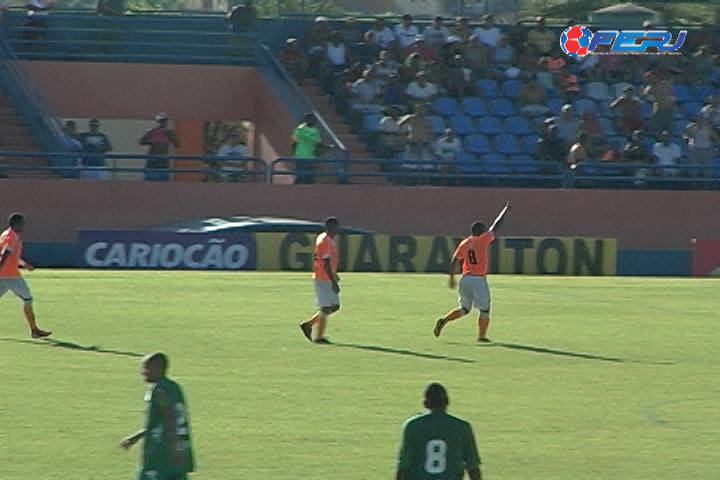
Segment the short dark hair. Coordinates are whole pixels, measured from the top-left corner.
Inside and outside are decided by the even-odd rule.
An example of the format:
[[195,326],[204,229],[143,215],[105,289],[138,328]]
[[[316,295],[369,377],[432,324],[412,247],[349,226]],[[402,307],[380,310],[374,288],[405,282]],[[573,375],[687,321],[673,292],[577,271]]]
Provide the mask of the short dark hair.
[[16,224],[24,222],[25,218],[23,214],[19,213],[12,213],[9,217],[8,221],[8,225],[11,227],[15,226]]
[[326,227],[328,227],[331,225],[339,225],[339,221],[337,217],[332,216],[326,218],[325,223]]
[[169,360],[167,356],[163,353],[159,352],[155,352],[146,356],[145,360],[145,364],[156,364],[161,371],[162,372],[166,372],[169,365]]
[[471,227],[471,231],[472,235],[479,235],[483,233],[484,233],[486,228],[484,223],[480,221],[477,221],[473,223]]
[[448,395],[446,390],[440,383],[431,383],[426,387],[424,395],[424,401],[426,408],[433,410],[444,409],[449,403]]
[[304,122],[309,124],[314,125],[315,121],[315,117],[313,113],[309,113],[305,115],[303,119]]

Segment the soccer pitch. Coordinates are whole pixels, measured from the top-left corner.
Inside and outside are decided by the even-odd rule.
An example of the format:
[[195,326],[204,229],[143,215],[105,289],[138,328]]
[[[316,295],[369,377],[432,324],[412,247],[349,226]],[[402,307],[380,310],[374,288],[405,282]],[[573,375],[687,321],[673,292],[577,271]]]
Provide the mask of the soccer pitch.
[[309,274],[271,273],[43,271],[25,275],[35,296],[40,326],[55,331],[51,342],[29,340],[18,300],[7,294],[0,303],[0,479],[5,480],[84,480],[133,478],[138,450],[123,453],[116,444],[140,426],[145,388],[139,375],[138,356],[158,349],[170,355],[170,376],[184,386],[188,399],[198,469],[193,480],[389,479],[393,474],[400,427],[405,418],[420,411],[422,389],[433,380],[446,385],[451,399],[450,412],[473,423],[486,479],[549,479],[714,479],[720,466],[720,401],[718,352],[720,299],[718,280],[492,276],[493,313],[489,336],[497,345],[477,346],[475,314],[448,325],[439,341],[431,335],[435,319],[456,305],[456,294],[448,289],[444,275],[343,274],[342,310],[329,321],[330,346],[311,345],[296,326],[314,312]]

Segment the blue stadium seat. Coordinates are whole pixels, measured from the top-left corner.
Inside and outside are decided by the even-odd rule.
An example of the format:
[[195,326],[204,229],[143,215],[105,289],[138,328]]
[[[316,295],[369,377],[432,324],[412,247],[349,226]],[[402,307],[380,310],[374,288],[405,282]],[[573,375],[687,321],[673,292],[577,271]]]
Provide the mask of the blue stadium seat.
[[528,135],[534,133],[534,131],[527,119],[523,117],[517,116],[513,116],[508,118],[506,122],[507,128],[507,132],[516,135]]
[[512,170],[517,173],[526,174],[535,174],[539,173],[539,165],[528,155],[512,155],[510,159]]
[[490,100],[489,108],[491,115],[497,115],[505,117],[513,116],[517,114],[516,110],[513,104],[509,100],[501,98]]
[[582,115],[582,113],[589,110],[596,113],[598,109],[596,103],[589,99],[585,98],[581,98],[574,103],[575,111],[577,115]]
[[600,118],[599,117],[598,122],[602,128],[606,136],[609,135],[614,135],[615,133],[615,126],[613,122],[609,119],[607,118]]
[[442,117],[436,116],[429,116],[428,119],[431,124],[431,128],[434,134],[438,135],[444,133],[447,127],[445,121]]
[[505,156],[497,153],[491,153],[483,156],[484,166],[487,173],[496,174],[508,174],[512,172],[511,167],[507,160]]
[[521,137],[522,146],[522,150],[524,154],[530,155],[534,155],[536,150],[537,150],[537,146],[539,138],[537,135],[533,134],[531,135],[526,135]]
[[553,98],[548,101],[547,106],[550,111],[553,115],[559,115],[560,113],[561,108],[564,103],[562,99],[558,98]]
[[702,104],[698,102],[689,102],[682,105],[682,111],[686,116],[691,117],[690,120],[699,113],[702,108]]
[[716,157],[712,159],[711,163],[712,171],[713,169],[712,175],[716,178],[720,178],[720,157]]
[[456,169],[459,173],[464,174],[478,174],[482,172],[482,162],[474,155],[467,153],[462,153],[456,157]]
[[693,90],[693,100],[701,103],[705,102],[708,96],[715,94],[717,88],[711,85],[707,84],[703,84],[696,86]]
[[640,104],[640,111],[642,118],[646,120],[649,119],[652,113],[652,106],[648,103],[644,102]]
[[432,109],[436,114],[441,116],[446,117],[461,115],[457,102],[455,99],[448,97],[439,97],[434,100]]
[[686,119],[682,119],[680,120],[676,120],[674,123],[674,128],[672,134],[675,136],[677,136],[681,137],[685,132],[685,130],[690,120]]
[[483,116],[488,115],[488,111],[486,103],[483,99],[476,97],[466,97],[461,100],[461,106],[464,113],[469,116],[474,117],[479,117]]
[[493,80],[485,79],[481,79],[476,82],[477,87],[480,89],[481,96],[488,98],[498,98],[502,96],[498,88],[497,83]]
[[374,133],[379,131],[380,126],[380,122],[383,117],[381,114],[374,113],[364,115],[363,120],[363,130],[370,133]]
[[518,154],[523,153],[521,145],[517,138],[513,135],[509,134],[504,134],[497,137],[495,142],[496,146],[496,152],[504,154]]
[[464,147],[465,151],[469,153],[476,154],[485,154],[493,152],[493,149],[488,140],[484,135],[473,134],[465,138]]
[[514,99],[523,85],[522,81],[516,80],[506,80],[502,86],[502,92],[504,97],[510,99]]
[[466,136],[475,133],[476,129],[471,118],[467,116],[462,115],[460,116],[454,116],[449,118],[449,126],[457,135],[462,136]]
[[478,119],[478,127],[477,131],[482,134],[487,135],[494,136],[499,135],[505,133],[502,123],[497,117],[491,116],[486,116]]
[[693,101],[693,97],[691,94],[690,90],[686,85],[680,84],[673,84],[671,87],[671,91],[677,100],[678,101],[684,103]]

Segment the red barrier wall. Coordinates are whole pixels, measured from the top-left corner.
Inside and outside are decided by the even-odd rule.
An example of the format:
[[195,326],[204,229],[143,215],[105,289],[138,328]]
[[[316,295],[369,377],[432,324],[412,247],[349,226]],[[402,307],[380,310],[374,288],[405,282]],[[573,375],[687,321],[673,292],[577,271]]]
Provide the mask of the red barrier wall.
[[662,192],[504,189],[472,188],[311,185],[307,186],[274,186],[247,184],[151,184],[140,182],[103,183],[99,182],[12,179],[0,181],[0,218],[13,211],[23,211],[28,217],[26,239],[32,241],[74,241],[76,230],[84,228],[145,228],[171,222],[215,216],[246,215],[256,216],[269,215],[316,219],[336,214],[345,224],[387,234],[463,234],[476,217],[490,222],[505,200],[511,200],[515,208],[503,229],[504,236],[592,236],[617,238],[621,249],[689,249],[691,238],[720,238],[720,192]]
[[257,143],[260,151],[256,154],[266,160],[274,160],[279,155],[289,155],[289,138],[295,123],[287,110],[254,67],[199,65],[171,65],[32,61],[24,63],[59,116],[66,118],[87,118],[152,119],[157,112],[166,112],[175,120],[196,121],[249,119],[255,123],[258,135],[263,141]]

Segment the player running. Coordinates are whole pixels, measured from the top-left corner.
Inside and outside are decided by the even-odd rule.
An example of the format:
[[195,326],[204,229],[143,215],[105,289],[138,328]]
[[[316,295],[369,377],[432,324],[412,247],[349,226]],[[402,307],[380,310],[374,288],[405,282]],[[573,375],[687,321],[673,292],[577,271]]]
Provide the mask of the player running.
[[32,297],[28,285],[20,274],[19,267],[22,266],[29,271],[34,270],[34,266],[22,259],[23,242],[18,235],[24,231],[25,217],[19,213],[14,213],[9,216],[8,228],[0,234],[0,298],[10,290],[23,301],[25,318],[30,328],[32,338],[41,338],[49,336],[52,332],[42,330],[38,328],[32,302]]
[[194,471],[194,461],[190,435],[190,429],[185,399],[181,387],[166,376],[168,365],[168,357],[161,353],[153,353],[144,357],[141,363],[143,376],[146,382],[151,384],[145,396],[145,400],[148,404],[145,428],[123,440],[120,445],[122,449],[129,449],[144,437],[143,460],[138,480],[187,480],[187,474]]
[[487,336],[490,319],[490,308],[491,300],[489,288],[486,277],[487,273],[487,248],[495,238],[495,233],[504,221],[505,215],[511,208],[508,201],[489,229],[485,232],[485,225],[481,222],[475,222],[471,228],[472,235],[461,241],[453,255],[449,270],[449,285],[451,289],[455,288],[455,274],[458,264],[462,264],[462,277],[458,286],[460,307],[453,310],[443,317],[437,320],[433,333],[435,337],[439,337],[444,327],[450,322],[468,314],[474,306],[480,311],[478,322],[478,343],[491,343]]
[[404,423],[397,467],[396,480],[462,480],[466,469],[470,480],[480,480],[482,477],[480,469],[480,461],[471,425],[466,421],[450,415],[446,412],[449,401],[445,388],[437,383],[432,383],[425,390],[424,406],[430,411],[410,418]]
[[325,232],[319,235],[316,240],[313,257],[313,274],[316,301],[319,311],[309,320],[299,325],[304,335],[309,341],[313,341],[312,336],[312,327],[317,324],[316,337],[313,343],[322,344],[330,344],[329,340],[325,337],[325,333],[328,317],[340,309],[339,292],[340,294],[339,278],[336,272],[339,264],[339,257],[337,247],[334,240],[340,229],[339,220],[335,217],[328,217],[325,223]]

